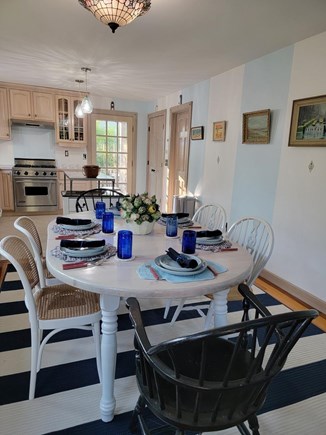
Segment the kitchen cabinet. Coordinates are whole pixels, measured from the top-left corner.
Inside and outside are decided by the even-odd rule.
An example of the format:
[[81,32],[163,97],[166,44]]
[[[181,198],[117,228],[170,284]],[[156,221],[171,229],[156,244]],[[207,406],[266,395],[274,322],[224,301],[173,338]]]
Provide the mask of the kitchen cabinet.
[[50,93],[32,91],[20,89],[9,89],[10,97],[10,113],[12,119],[31,120],[36,121],[51,122],[55,122],[54,95]]
[[0,170],[0,207],[3,210],[13,211],[14,209],[14,197],[13,190],[12,175],[12,171],[10,170]]
[[7,89],[5,88],[0,88],[0,139],[3,140],[10,140],[11,131],[9,121],[9,112],[7,94]]
[[86,144],[87,136],[87,115],[83,118],[77,118],[75,115],[76,106],[81,102],[81,98],[70,96],[64,96],[60,95],[56,97],[56,142],[60,145],[74,147],[82,146]]

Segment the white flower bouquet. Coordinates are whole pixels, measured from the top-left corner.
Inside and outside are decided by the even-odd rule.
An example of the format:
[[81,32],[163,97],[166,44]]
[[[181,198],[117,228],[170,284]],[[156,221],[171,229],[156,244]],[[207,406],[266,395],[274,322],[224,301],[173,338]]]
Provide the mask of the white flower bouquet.
[[122,218],[126,220],[127,223],[134,222],[140,225],[144,222],[154,222],[158,220],[161,216],[159,209],[159,205],[157,203],[156,196],[154,195],[150,197],[146,191],[145,193],[141,194],[134,194],[121,200],[121,209],[120,213]]

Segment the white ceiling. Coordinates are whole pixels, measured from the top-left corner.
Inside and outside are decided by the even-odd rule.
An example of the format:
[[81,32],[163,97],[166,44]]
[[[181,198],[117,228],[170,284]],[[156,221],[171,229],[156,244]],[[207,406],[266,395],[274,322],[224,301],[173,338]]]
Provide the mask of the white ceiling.
[[84,79],[81,66],[89,66],[92,70],[88,77],[88,89],[91,93],[116,98],[151,101],[218,74],[308,37],[326,31],[326,0],[153,0],[150,11],[127,26],[118,29],[114,35],[109,28],[98,21],[75,0],[0,0],[0,81],[55,87],[74,90],[78,89],[75,79]]

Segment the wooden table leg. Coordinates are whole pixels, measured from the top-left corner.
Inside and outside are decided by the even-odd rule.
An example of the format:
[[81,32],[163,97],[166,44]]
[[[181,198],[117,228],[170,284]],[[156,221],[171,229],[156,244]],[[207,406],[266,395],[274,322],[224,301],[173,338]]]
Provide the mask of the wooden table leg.
[[120,302],[120,297],[117,296],[101,295],[102,325],[101,362],[102,360],[102,395],[100,405],[101,417],[103,422],[110,422],[114,417],[114,413],[116,402],[114,395],[114,385],[116,365],[117,349],[117,312]]

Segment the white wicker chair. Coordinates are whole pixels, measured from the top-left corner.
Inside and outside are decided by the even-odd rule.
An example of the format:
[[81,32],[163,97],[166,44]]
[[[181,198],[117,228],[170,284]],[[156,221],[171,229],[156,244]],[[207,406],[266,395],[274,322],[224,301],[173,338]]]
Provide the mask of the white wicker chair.
[[[222,231],[222,233],[225,228],[226,224],[226,212],[224,208],[218,204],[210,204],[202,206],[197,210],[192,219],[193,222],[198,223],[206,229],[212,231],[218,229]],[[183,307],[187,299],[185,298],[180,299],[174,314],[171,320],[171,324],[175,324],[174,323],[182,310],[192,310],[196,309],[200,315],[204,316],[205,315],[202,311],[200,306],[194,305],[187,307]],[[168,299],[165,306],[164,317],[165,318],[167,317],[172,303],[174,299]]]
[[[247,249],[247,251],[251,254],[253,261],[253,269],[245,282],[250,288],[263,269],[271,256],[274,244],[274,236],[272,228],[269,223],[262,219],[254,217],[244,217],[233,223],[228,232],[228,239],[233,242],[237,243]],[[206,329],[211,326],[214,309],[214,300],[210,304],[206,318],[205,327]]]
[[14,221],[14,227],[21,232],[26,236],[31,246],[34,257],[38,270],[41,288],[42,288],[48,285],[52,285],[61,284],[61,281],[51,275],[47,268],[46,263],[45,257],[43,255],[42,246],[39,234],[35,224],[32,219],[26,216],[22,216]]
[[[29,400],[34,399],[37,373],[40,369],[43,350],[45,345],[53,335],[65,329],[73,328],[91,330],[95,341],[97,368],[100,381],[101,376],[100,335],[100,324],[101,314],[98,294],[89,292],[64,284],[41,288],[38,271],[34,258],[26,243],[17,236],[6,236],[0,243],[0,253],[15,267],[23,286],[25,293],[25,303],[28,310],[31,329],[31,370],[29,392]],[[42,338],[43,330],[53,330],[46,337]]]

